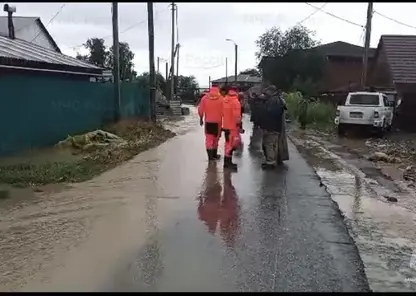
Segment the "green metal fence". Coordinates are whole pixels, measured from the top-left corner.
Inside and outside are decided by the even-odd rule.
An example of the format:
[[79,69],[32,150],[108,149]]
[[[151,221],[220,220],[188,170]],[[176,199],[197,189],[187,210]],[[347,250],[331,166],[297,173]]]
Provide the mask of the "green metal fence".
[[[7,75],[0,78],[0,155],[5,155],[23,150],[51,145],[63,139],[68,135],[85,132],[99,128],[112,119],[115,105],[113,83],[98,83],[58,78],[51,78],[28,76]],[[147,117],[149,113],[149,89],[136,83],[122,83],[121,88],[121,118],[132,117]]]

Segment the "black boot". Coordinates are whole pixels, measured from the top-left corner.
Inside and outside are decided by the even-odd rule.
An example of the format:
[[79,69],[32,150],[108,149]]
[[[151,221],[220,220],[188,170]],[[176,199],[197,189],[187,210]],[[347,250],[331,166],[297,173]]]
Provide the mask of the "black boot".
[[214,149],[213,150],[213,157],[217,160],[219,160],[221,157],[222,156],[218,154],[218,149],[216,148]]
[[262,169],[265,170],[271,170],[275,169],[276,165],[272,163],[268,163],[266,162],[262,164]]
[[208,160],[211,161],[215,160],[214,156],[213,151],[212,149],[207,149]]
[[232,158],[230,157],[224,157],[224,168],[231,169],[235,171],[237,170],[237,165],[232,162]]

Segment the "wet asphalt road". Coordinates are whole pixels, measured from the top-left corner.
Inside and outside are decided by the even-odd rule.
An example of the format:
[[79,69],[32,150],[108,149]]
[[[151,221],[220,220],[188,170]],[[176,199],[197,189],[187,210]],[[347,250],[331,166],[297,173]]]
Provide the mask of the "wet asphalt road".
[[[260,169],[261,153],[246,146],[241,156],[235,159],[240,168],[237,173],[224,172],[221,163],[208,165],[203,145],[202,129],[197,129],[173,140],[165,146],[167,151],[176,141],[182,151],[168,159],[160,167],[158,185],[165,188],[161,191],[170,194],[162,201],[173,211],[162,227],[154,226],[148,240],[142,248],[119,264],[107,281],[100,287],[99,291],[283,291],[368,291],[368,286],[357,250],[349,236],[340,214],[330,197],[319,184],[318,178],[290,143],[291,160],[283,167],[275,171],[264,172]],[[247,145],[250,141],[251,125],[246,121],[247,134],[242,139]],[[175,167],[177,172],[169,174]]]
[[204,148],[203,129],[190,119],[186,123],[194,127],[180,129],[179,135],[159,147],[142,153],[132,160],[88,182],[73,185],[69,190],[41,197],[33,206],[28,201],[24,208],[6,212],[0,224],[3,233],[0,258],[1,291],[183,291],[369,291],[362,263],[337,207],[320,183],[316,175],[291,143],[289,147],[291,159],[280,169],[265,172],[261,170],[262,153],[255,149],[249,150],[251,124],[245,120],[244,152],[234,160],[240,166],[237,173],[223,172],[222,162],[209,166]]

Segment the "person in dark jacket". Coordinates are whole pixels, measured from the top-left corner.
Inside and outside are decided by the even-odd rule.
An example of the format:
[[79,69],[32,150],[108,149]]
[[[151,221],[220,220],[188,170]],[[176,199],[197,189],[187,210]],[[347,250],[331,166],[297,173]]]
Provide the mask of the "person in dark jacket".
[[306,129],[307,122],[308,104],[308,100],[306,96],[302,96],[299,107],[299,111],[298,120],[300,124],[301,129]]
[[253,96],[251,99],[251,119],[253,123],[253,128],[256,129],[259,127],[259,110],[261,107],[263,103],[259,96],[255,94],[253,94]]
[[278,153],[279,149],[278,146],[279,140],[279,136],[283,129],[282,118],[284,115],[284,109],[285,107],[283,102],[280,98],[277,89],[273,84],[265,89],[262,96],[265,100],[265,102],[259,111],[259,125],[263,132],[263,146],[265,157],[265,161],[262,166],[265,169],[273,168],[276,166]]

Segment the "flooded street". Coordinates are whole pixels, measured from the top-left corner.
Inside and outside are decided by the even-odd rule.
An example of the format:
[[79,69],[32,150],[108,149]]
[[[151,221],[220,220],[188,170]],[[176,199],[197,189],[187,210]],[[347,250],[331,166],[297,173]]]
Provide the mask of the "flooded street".
[[335,203],[320,182],[315,173],[297,151],[294,145],[289,145],[291,160],[275,171],[262,171],[260,152],[249,148],[251,126],[247,119],[244,123],[246,132],[243,136],[245,148],[241,156],[235,158],[240,170],[233,174],[222,171],[222,162],[209,166],[207,162],[202,129],[197,124],[198,120],[193,113],[183,126],[175,123],[179,135],[156,148],[143,152],[132,160],[87,182],[71,185],[67,188],[35,194],[29,199],[0,201],[0,291],[369,291],[362,262]]
[[391,180],[383,179],[382,175],[371,169],[371,165],[368,161],[354,157],[345,153],[341,153],[337,146],[326,143],[318,143],[312,139],[301,140],[297,138],[294,142],[305,148],[308,162],[312,164],[318,175],[332,197],[338,204],[359,251],[364,264],[367,277],[372,290],[377,292],[388,291],[395,292],[416,291],[416,267],[412,260],[416,255],[416,231],[414,227],[416,223],[416,202],[414,193],[407,191]]

